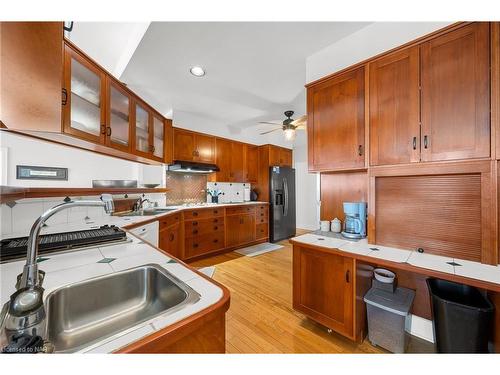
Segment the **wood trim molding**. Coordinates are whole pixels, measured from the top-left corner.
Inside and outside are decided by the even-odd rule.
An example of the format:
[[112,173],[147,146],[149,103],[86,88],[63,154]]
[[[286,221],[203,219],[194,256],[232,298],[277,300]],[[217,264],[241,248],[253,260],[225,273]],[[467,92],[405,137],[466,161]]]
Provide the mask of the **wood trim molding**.
[[491,96],[490,102],[491,106],[490,112],[491,132],[491,157],[494,159],[500,159],[500,22],[490,22],[490,53],[491,57],[490,68],[491,66],[490,75],[491,80],[490,84]]
[[4,203],[21,199],[32,198],[59,197],[68,196],[82,196],[97,195],[105,193],[112,194],[128,194],[151,193],[165,193],[169,191],[169,189],[163,188],[61,188],[55,188],[48,187],[46,188],[22,187],[0,186],[0,203]]
[[425,42],[455,30],[473,22],[457,22],[435,31],[396,47],[369,58],[361,61],[355,64],[318,79],[309,83],[304,86],[307,88],[319,84],[336,76],[358,68],[366,64],[374,61],[398,50],[414,46]]

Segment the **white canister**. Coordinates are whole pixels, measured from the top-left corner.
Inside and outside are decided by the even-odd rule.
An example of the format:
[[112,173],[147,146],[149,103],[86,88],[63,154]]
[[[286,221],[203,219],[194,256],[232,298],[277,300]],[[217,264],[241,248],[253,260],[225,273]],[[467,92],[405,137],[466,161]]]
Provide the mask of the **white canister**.
[[330,228],[330,222],[328,221],[320,221],[320,230],[323,232],[328,232]]
[[341,221],[337,218],[336,218],[331,221],[331,231],[336,233],[340,233],[342,230]]

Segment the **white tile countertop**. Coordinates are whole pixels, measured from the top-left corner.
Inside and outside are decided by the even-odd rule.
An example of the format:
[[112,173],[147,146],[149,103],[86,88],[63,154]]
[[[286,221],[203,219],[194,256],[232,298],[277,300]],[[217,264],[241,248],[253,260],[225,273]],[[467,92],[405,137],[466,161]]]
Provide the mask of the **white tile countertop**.
[[[190,316],[218,302],[223,296],[222,289],[173,259],[135,237],[130,235],[131,242],[124,244],[119,244],[74,251],[55,255],[44,256],[45,260],[39,262],[39,269],[46,272],[43,284],[45,299],[53,291],[63,286],[91,278],[104,275],[147,264],[157,264],[188,285],[200,295],[200,299],[193,304],[188,305],[173,313],[168,312],[132,327],[121,333],[110,338],[100,341],[78,351],[82,353],[106,353],[114,351],[143,337]],[[0,264],[0,298],[2,305],[9,300],[10,295],[15,292],[16,276],[22,272],[24,260]],[[117,258],[109,263],[97,263],[106,258]]]
[[396,248],[370,244],[366,239],[355,241],[344,238],[332,238],[330,233],[326,232],[324,235],[316,233],[308,233],[291,239],[295,242],[313,245],[331,249],[336,249],[348,253],[374,258],[374,263],[378,259],[390,261],[397,263],[406,263],[412,266],[483,281],[500,285],[500,266],[494,266],[466,260],[441,256]]

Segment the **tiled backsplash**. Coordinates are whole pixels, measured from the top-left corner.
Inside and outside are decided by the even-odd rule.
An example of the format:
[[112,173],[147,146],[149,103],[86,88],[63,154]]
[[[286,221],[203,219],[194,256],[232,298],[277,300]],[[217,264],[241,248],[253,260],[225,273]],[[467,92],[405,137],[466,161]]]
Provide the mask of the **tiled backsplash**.
[[207,175],[203,174],[170,172],[166,172],[166,186],[169,191],[166,194],[166,201],[167,205],[174,205],[186,203],[194,203],[205,202],[206,200]]
[[[1,210],[0,228],[2,237],[7,237],[18,234],[25,235],[39,216],[48,209],[62,203],[65,197],[58,197],[54,198],[38,198],[17,200],[14,206],[10,207],[6,204],[1,204],[0,210]],[[49,219],[46,224],[51,225],[69,223],[83,222],[86,217],[92,220],[106,215],[103,209],[99,207],[75,207],[61,211]],[[149,199],[152,202],[157,202],[161,206],[165,206],[165,194],[161,193],[155,194],[145,194],[145,198]],[[99,196],[86,196],[82,197],[70,197],[75,200],[94,200],[99,199]]]
[[[212,190],[218,190],[221,192],[218,202],[221,203],[244,202],[244,191],[246,187],[251,188],[251,184],[247,183],[240,183],[218,182],[207,182],[207,189]],[[211,196],[207,194],[207,202],[211,202]]]

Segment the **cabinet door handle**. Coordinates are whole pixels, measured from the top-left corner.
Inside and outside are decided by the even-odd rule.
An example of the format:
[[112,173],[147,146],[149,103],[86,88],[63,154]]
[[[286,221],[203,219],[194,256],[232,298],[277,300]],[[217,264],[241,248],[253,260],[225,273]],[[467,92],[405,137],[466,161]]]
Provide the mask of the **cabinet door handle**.
[[349,283],[350,283],[350,270],[347,270],[345,276],[346,282]]
[[428,147],[428,136],[426,135],[424,135],[424,148],[427,149]]
[[214,226],[214,231],[217,231],[218,230],[218,226]]
[[363,155],[363,147],[364,146],[360,145],[358,147],[358,155],[361,156]]
[[218,219],[214,219],[213,223],[214,221],[214,223],[218,223]]
[[67,90],[64,88],[62,88],[62,104],[63,106],[67,104],[68,97]]
[[111,127],[107,127],[107,136],[111,136],[112,132],[112,131]]
[[105,125],[101,125],[101,134],[104,135],[106,134],[106,127]]
[[197,221],[193,221],[192,224],[193,226],[197,226],[198,224],[198,222]]
[[416,150],[417,144],[417,137],[413,137],[412,144],[413,150]]
[[173,241],[175,237],[173,233],[171,233],[170,236],[169,240],[172,242]]
[[198,230],[193,230],[192,234],[193,233],[194,234],[198,234]]
[[197,248],[198,246],[197,242],[196,244],[195,242],[193,245],[193,248]]
[[218,239],[214,239],[213,242],[216,243],[218,242]]
[[193,214],[192,212],[193,216],[198,216],[198,212],[193,212]]

